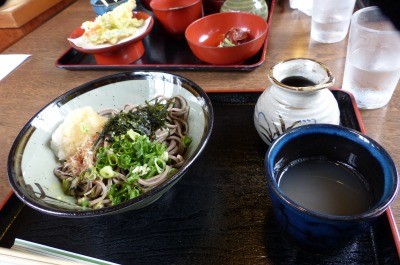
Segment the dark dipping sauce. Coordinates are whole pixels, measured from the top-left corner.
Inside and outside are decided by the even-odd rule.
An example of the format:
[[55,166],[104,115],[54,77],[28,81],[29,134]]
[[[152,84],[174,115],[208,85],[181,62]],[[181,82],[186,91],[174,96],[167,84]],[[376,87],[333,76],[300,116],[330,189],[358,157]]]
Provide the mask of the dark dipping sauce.
[[314,82],[304,77],[300,76],[291,76],[285,78],[280,81],[282,83],[289,86],[300,87],[313,86],[317,84]]
[[324,160],[314,159],[307,159],[293,162],[285,168],[279,177],[279,181],[278,185],[284,194],[297,204],[305,208],[319,213],[339,216],[360,214],[366,211],[370,208],[371,200],[371,195],[364,179],[359,173],[346,166],[339,163]]

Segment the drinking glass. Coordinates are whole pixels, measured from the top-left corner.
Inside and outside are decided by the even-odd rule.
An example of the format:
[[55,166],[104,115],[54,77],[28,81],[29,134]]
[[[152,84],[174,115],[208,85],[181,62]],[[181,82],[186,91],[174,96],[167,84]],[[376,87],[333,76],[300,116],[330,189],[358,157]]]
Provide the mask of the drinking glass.
[[313,4],[313,0],[289,0],[290,8],[295,9],[297,9],[302,12],[309,16],[313,15],[312,14]]
[[374,6],[361,9],[353,14],[351,22],[343,82],[343,89],[351,92],[354,96],[359,108],[372,109],[383,107],[389,102],[399,80],[400,74],[400,32],[396,29],[388,18],[382,14],[378,7]]
[[333,43],[338,42],[342,40],[346,37],[348,30],[351,18],[355,4],[355,0],[314,0],[313,4],[312,17],[311,34],[311,38],[319,42],[326,43]]

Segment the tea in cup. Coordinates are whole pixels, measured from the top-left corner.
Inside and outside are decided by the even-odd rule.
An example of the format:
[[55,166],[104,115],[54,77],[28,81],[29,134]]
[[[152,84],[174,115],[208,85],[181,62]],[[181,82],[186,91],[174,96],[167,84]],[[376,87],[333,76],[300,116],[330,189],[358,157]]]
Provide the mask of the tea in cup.
[[265,159],[265,168],[267,183],[275,215],[287,238],[302,248],[320,252],[332,251],[341,247],[350,242],[353,236],[364,231],[379,216],[386,210],[397,194],[399,182],[396,166],[388,153],[374,140],[354,130],[337,125],[321,124],[314,124],[297,127],[287,131],[276,139],[268,149]]

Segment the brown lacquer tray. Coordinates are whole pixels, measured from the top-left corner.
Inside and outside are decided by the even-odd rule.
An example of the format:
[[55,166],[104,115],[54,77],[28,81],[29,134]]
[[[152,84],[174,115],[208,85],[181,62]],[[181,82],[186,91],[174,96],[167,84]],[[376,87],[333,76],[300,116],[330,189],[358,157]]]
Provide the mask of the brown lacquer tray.
[[[399,253],[395,246],[400,242],[390,209],[364,234],[360,234],[343,249],[327,255],[321,255],[302,251],[289,244],[282,235],[273,215],[263,171],[263,162],[267,147],[258,136],[253,123],[254,106],[260,94],[259,92],[214,93],[208,93],[212,101],[215,117],[214,129],[208,144],[202,154],[193,166],[180,181],[157,201],[142,209],[109,216],[80,219],[69,219],[46,215],[25,206],[13,194],[0,213],[0,246],[9,247],[13,244],[14,238],[18,238],[122,264],[286,264],[399,264]],[[344,91],[333,90],[341,110],[341,125],[361,131],[365,130],[352,97]]]
[[[193,70],[250,71],[261,65],[266,60],[267,47],[271,24],[274,8],[275,0],[267,0],[269,11],[267,35],[265,42],[261,49],[258,53],[241,64],[223,65],[213,65],[205,63],[196,58],[190,49],[185,38],[178,39],[174,37],[170,37],[159,24],[156,18],[153,29],[147,37],[142,40],[145,48],[145,54],[137,61],[131,64],[117,65],[97,65],[93,55],[82,53],[70,47],[55,63],[57,67],[70,70]],[[153,14],[148,10],[144,9],[138,1],[138,9]]]

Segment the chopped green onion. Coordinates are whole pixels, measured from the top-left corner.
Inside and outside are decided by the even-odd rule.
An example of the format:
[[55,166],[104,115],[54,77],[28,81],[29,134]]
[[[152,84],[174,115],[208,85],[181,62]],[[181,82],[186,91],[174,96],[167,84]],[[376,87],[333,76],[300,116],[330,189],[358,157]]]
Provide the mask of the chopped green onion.
[[131,129],[127,131],[127,135],[134,141],[139,135],[140,137],[140,134],[136,132]]
[[89,205],[89,202],[88,201],[85,197],[81,199],[81,206],[85,208]]
[[85,133],[88,133],[89,131],[89,129],[87,125],[83,123],[81,125],[81,131]]
[[131,156],[127,154],[122,154],[118,159],[118,166],[123,169],[128,169],[130,165],[131,161]]
[[62,179],[62,188],[65,193],[69,193],[69,190],[71,186],[71,182],[73,182],[69,179]]
[[154,158],[153,162],[156,169],[158,173],[159,174],[164,171],[166,164],[166,162],[159,158]]
[[184,147],[185,148],[189,147],[192,142],[192,138],[188,136],[183,136],[181,139],[182,143]]
[[106,166],[102,168],[99,173],[100,173],[100,175],[104,178],[110,178],[114,177],[115,173],[112,168],[111,166]]
[[109,164],[110,165],[114,166],[118,164],[118,158],[114,153],[110,152],[109,152],[107,156],[107,157]]

